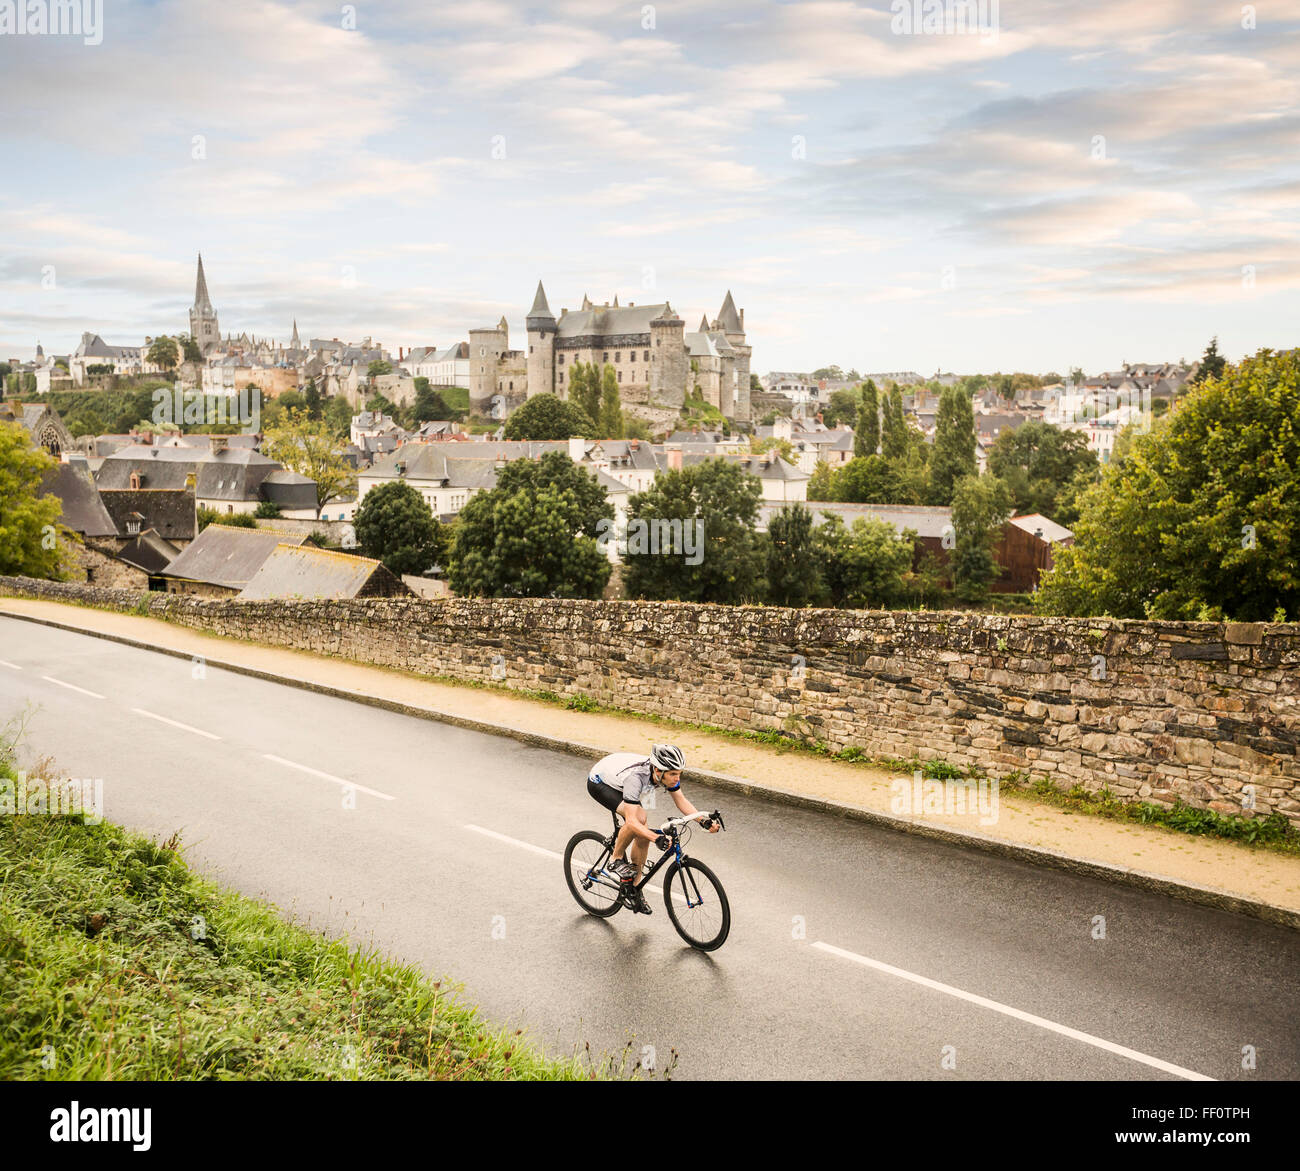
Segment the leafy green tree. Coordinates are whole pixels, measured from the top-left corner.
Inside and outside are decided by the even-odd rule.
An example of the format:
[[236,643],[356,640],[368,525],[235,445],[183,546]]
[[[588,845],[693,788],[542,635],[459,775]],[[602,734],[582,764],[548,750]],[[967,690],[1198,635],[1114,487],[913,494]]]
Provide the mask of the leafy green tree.
[[377,377],[387,375],[393,372],[392,364],[386,360],[378,359],[369,363],[367,369],[367,376],[372,380]]
[[877,388],[873,380],[868,379],[861,389],[861,398],[854,438],[854,453],[856,457],[875,456],[880,442],[879,403]]
[[359,548],[365,555],[380,560],[392,573],[419,575],[434,566],[446,553],[442,528],[423,496],[410,483],[392,479],[367,491],[356,509],[353,524]]
[[202,364],[203,360],[202,352],[194,338],[190,334],[178,335],[177,339],[180,344],[182,353],[182,361]]
[[399,410],[395,404],[380,392],[376,391],[366,400],[365,407],[367,411],[385,415],[396,420]]
[[889,522],[859,517],[848,528],[838,514],[827,512],[823,523],[815,531],[815,547],[826,592],[834,606],[861,609],[892,608],[904,602],[908,591],[907,580],[914,556],[915,534],[911,529],[899,534]]
[[807,490],[807,500],[816,502],[831,501],[838,499],[834,494],[836,470],[827,463],[819,461],[814,468]]
[[606,365],[604,371],[602,393],[597,425],[598,438],[622,438],[622,411],[616,373],[612,365]]
[[811,377],[815,381],[823,379],[834,381],[840,381],[844,379],[844,374],[841,368],[837,364],[820,368],[812,373]]
[[309,378],[302,393],[304,404],[310,418],[314,420],[322,419],[322,398],[314,378]]
[[345,397],[341,395],[328,397],[322,412],[322,416],[328,427],[337,440],[342,440],[346,442],[349,438],[352,415],[352,408]]
[[58,461],[43,449],[32,446],[27,431],[19,424],[0,420],[0,574],[41,578],[58,578],[61,573],[57,536],[67,533],[59,523],[63,505],[57,496],[40,494],[43,478],[57,467]]
[[597,429],[593,420],[580,406],[571,401],[564,401],[551,394],[541,394],[530,397],[511,414],[505,425],[504,436],[507,440],[524,440],[547,441],[562,440],[577,436],[592,437]]
[[884,457],[892,461],[900,461],[907,457],[909,446],[909,428],[904,414],[901,390],[896,382],[890,386],[887,398],[887,407],[883,413],[881,439],[881,450]]
[[304,407],[285,411],[282,422],[264,430],[263,452],[286,467],[315,481],[318,509],[333,500],[349,498],[356,488],[356,472],[343,457],[331,426],[323,420],[312,420]]
[[180,348],[175,339],[167,336],[159,336],[152,343],[146,355],[148,362],[169,371],[176,367],[180,359]]
[[955,544],[952,561],[952,576],[957,596],[966,602],[977,602],[987,596],[988,586],[1002,574],[993,554],[1002,536],[1002,528],[1014,508],[1011,493],[1005,483],[994,476],[967,475],[960,478],[954,487],[952,506],[952,521],[955,532]]
[[799,503],[774,513],[768,525],[766,555],[766,573],[769,600],[775,605],[801,607],[817,599],[823,591],[818,553],[814,538],[814,514]]
[[831,499],[842,502],[853,503],[898,504],[911,502],[903,498],[907,495],[903,479],[897,469],[895,462],[876,454],[856,457],[835,471],[831,489]]
[[612,569],[598,539],[613,528],[614,508],[594,478],[561,452],[549,452],[538,461],[516,460],[499,471],[495,489],[475,495],[460,513],[451,552],[450,583],[456,594],[480,596],[600,597]]
[[440,394],[430,386],[427,378],[416,377],[416,393],[412,410],[412,421],[418,425],[429,421],[439,421],[448,420],[451,416],[451,411]]
[[649,424],[645,419],[624,409],[622,413],[622,438],[633,439],[648,441],[652,438]]
[[840,425],[856,426],[860,398],[856,392],[847,388],[832,392],[828,405],[822,411],[823,421],[827,427],[833,428]]
[[660,600],[734,603],[759,600],[765,592],[763,553],[754,533],[762,491],[758,479],[727,459],[715,458],[660,474],[648,490],[631,496],[628,507],[628,549],[624,578],[628,596]]
[[930,480],[930,504],[945,505],[952,503],[956,482],[962,477],[977,474],[976,435],[973,410],[970,398],[954,386],[943,391],[936,419],[936,430],[933,453],[929,462]]
[[1003,430],[994,442],[988,457],[988,471],[1006,482],[1012,492],[1015,509],[1021,513],[1036,512],[1064,524],[1059,518],[1058,499],[1077,474],[1084,472],[1094,481],[1100,470],[1095,454],[1088,449],[1086,434],[1078,431],[1069,431],[1035,420],[1028,420],[1013,430]]
[[1054,567],[1040,585],[1036,601],[1040,612],[1050,614],[1107,614],[1124,618],[1271,620],[1278,611],[1300,618],[1300,454],[1300,353],[1262,350],[1180,397],[1178,408],[1154,421],[1148,433],[1135,433],[1129,453],[1103,467],[1100,482],[1082,492],[1073,547],[1055,550]]
[[1218,350],[1216,334],[1207,347],[1196,372],[1189,381],[1189,385],[1199,385],[1212,379],[1217,379],[1222,376],[1227,365],[1226,359]]

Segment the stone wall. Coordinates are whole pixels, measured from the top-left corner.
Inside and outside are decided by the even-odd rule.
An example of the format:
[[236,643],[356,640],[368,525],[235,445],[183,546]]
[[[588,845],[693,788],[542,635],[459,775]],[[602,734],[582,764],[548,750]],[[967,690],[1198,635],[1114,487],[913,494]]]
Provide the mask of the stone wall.
[[[1120,798],[1186,802],[1228,813],[1279,811],[1300,824],[1300,625],[1148,622],[924,612],[870,612],[603,601],[458,599],[277,602],[216,601],[154,593],[143,597],[150,614],[220,635],[297,648],[420,673],[592,698],[612,706],[735,729],[774,729],[873,755],[945,760],[1003,775],[1014,770],[1050,777],[1061,786],[1109,787]],[[131,611],[141,601],[138,593],[0,577],[0,593],[84,601]]]

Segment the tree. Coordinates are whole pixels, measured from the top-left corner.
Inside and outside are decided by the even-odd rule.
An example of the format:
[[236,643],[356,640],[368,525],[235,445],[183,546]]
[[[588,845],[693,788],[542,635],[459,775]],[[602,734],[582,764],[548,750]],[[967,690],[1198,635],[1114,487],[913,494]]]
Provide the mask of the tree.
[[612,366],[606,365],[604,371],[602,394],[597,425],[597,433],[600,438],[622,438],[622,413],[616,373]]
[[159,336],[152,343],[147,353],[147,361],[168,371],[174,369],[180,360],[180,348],[175,339],[167,336]]
[[352,408],[345,397],[337,395],[328,398],[321,415],[336,439],[347,442],[350,438],[350,429],[352,416]]
[[909,446],[908,427],[904,414],[902,400],[902,393],[897,383],[893,383],[888,390],[887,408],[884,412],[881,439],[882,454],[888,459],[896,461],[906,458]]
[[720,457],[662,473],[646,491],[633,495],[628,503],[628,550],[624,579],[629,596],[649,599],[731,603],[758,600],[765,592],[763,556],[754,532],[761,495],[760,482],[738,465]]
[[856,457],[835,471],[832,482],[830,500],[852,503],[897,504],[913,502],[903,498],[908,495],[902,478],[898,473],[895,462],[875,454],[863,457]]
[[315,481],[318,509],[333,500],[345,498],[356,489],[356,473],[338,450],[338,442],[330,425],[323,420],[312,420],[303,407],[284,411],[283,420],[275,426],[266,428],[263,452],[286,467]]
[[838,381],[844,380],[844,374],[841,368],[837,365],[832,365],[815,370],[811,376],[814,381],[818,381],[822,379]]
[[593,422],[599,418],[601,403],[601,374],[595,363],[586,364],[575,361],[570,374],[569,402],[575,405]]
[[564,401],[551,394],[541,394],[530,397],[511,414],[505,425],[504,438],[508,440],[524,440],[547,441],[562,440],[577,436],[592,436],[596,429],[594,422],[581,407],[571,401]]
[[1079,431],[1066,431],[1037,420],[1029,420],[1012,430],[1003,430],[997,437],[989,453],[988,469],[991,474],[1005,481],[1012,492],[1016,512],[1040,513],[1060,523],[1058,502],[1067,485],[1082,471],[1094,480],[1098,472],[1096,455],[1088,449],[1086,435]]
[[0,574],[45,578],[60,577],[60,553],[56,538],[65,531],[59,523],[63,504],[56,495],[40,495],[43,478],[57,467],[58,461],[43,449],[32,446],[28,433],[20,424],[0,421]]
[[952,521],[956,536],[952,564],[952,576],[957,596],[967,602],[981,601],[987,594],[988,586],[1002,573],[993,556],[1003,527],[1013,508],[1011,493],[1006,484],[994,476],[965,475],[955,483],[952,503]]
[[762,393],[762,386],[758,374],[750,373],[750,387],[751,393]]
[[177,339],[181,346],[183,361],[202,365],[203,359],[202,353],[196,341],[190,334],[179,335]]
[[367,492],[356,509],[353,524],[358,544],[364,555],[380,560],[392,573],[419,575],[434,566],[446,553],[442,528],[422,495],[410,484],[401,480],[393,480],[378,485]]
[[936,420],[936,430],[933,453],[930,462],[930,504],[945,505],[952,503],[956,482],[964,476],[977,474],[976,437],[973,409],[970,398],[954,386],[944,390]]
[[366,400],[365,408],[372,413],[385,415],[394,419],[398,413],[398,407],[381,392],[376,391]]
[[372,380],[378,377],[390,374],[393,372],[392,364],[386,360],[378,359],[369,363],[367,370],[367,376]]
[[549,452],[538,461],[516,460],[499,471],[495,489],[475,495],[460,513],[451,552],[450,583],[456,594],[483,596],[600,597],[612,568],[597,539],[611,528],[615,510],[595,479],[561,452]]
[[440,421],[450,419],[451,412],[440,394],[430,386],[426,377],[416,377],[416,393],[412,410],[412,421],[417,424],[432,421]]
[[818,598],[824,590],[814,536],[814,515],[800,503],[774,513],[767,527],[766,572],[769,600],[775,605],[801,607]]
[[1207,346],[1197,371],[1189,381],[1189,385],[1199,385],[1211,379],[1217,379],[1221,377],[1227,365],[1226,360],[1219,352],[1216,335]]
[[854,444],[854,454],[858,457],[875,456],[880,443],[879,406],[878,391],[873,380],[868,379],[861,389],[861,400],[857,415]]
[[1135,434],[1128,454],[1104,467],[1099,482],[1082,493],[1073,547],[1056,551],[1054,569],[1041,583],[1036,600],[1042,614],[1107,614],[1123,618],[1271,620],[1280,612],[1300,618],[1300,455],[1300,353],[1263,350],[1193,388],[1172,411],[1153,422],[1150,432]]
[[856,425],[860,396],[850,388],[832,391],[829,402],[822,414],[825,425],[832,428],[842,424],[852,426]]
[[322,418],[322,399],[315,378],[309,378],[302,393],[304,405],[311,419],[318,420]]
[[907,579],[913,559],[915,534],[911,529],[898,533],[890,522],[858,517],[849,528],[838,514],[827,512],[823,523],[815,531],[815,546],[821,576],[831,603],[836,606],[854,608],[888,608],[901,604],[907,593]]

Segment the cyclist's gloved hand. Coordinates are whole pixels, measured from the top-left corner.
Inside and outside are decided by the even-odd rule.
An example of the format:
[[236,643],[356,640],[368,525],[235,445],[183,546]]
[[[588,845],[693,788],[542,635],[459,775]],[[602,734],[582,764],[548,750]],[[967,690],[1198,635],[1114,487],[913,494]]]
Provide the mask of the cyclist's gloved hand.
[[669,837],[666,835],[660,834],[656,840],[655,844],[661,851],[665,851],[669,849],[671,843]]

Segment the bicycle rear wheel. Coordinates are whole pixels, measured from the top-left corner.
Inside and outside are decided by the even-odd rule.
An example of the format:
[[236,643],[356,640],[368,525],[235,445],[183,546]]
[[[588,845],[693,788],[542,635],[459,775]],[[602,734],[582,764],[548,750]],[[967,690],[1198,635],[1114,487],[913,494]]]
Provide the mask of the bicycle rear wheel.
[[622,890],[619,878],[605,872],[604,868],[611,855],[608,839],[596,831],[583,831],[574,835],[567,845],[564,857],[565,875],[571,893],[584,910],[597,917],[610,917],[622,907]]
[[728,936],[730,924],[729,904],[722,886],[714,873],[702,862],[687,858],[680,863],[674,862],[667,872],[664,882],[665,901],[669,917],[678,933],[690,946],[703,951],[711,951],[721,946]]

